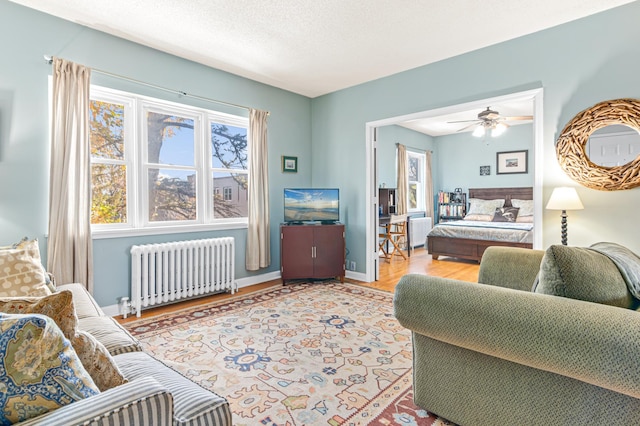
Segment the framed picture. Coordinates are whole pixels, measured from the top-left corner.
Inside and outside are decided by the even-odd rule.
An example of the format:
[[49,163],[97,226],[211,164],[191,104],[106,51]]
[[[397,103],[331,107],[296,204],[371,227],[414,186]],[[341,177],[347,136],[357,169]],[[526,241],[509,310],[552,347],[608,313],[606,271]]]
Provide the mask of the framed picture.
[[488,176],[491,174],[490,171],[490,166],[488,165],[484,165],[486,166],[480,166],[480,176]]
[[522,150],[520,151],[497,152],[497,157],[496,174],[511,174],[528,173],[528,150]]
[[297,161],[298,163],[297,157],[287,156],[282,156],[282,172],[288,172],[297,173]]

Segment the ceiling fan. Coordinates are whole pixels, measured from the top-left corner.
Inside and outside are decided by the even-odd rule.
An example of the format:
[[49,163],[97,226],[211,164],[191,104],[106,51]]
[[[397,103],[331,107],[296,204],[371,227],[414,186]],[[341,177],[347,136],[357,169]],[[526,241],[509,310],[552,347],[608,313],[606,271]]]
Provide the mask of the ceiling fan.
[[473,136],[481,137],[486,134],[487,130],[491,130],[491,136],[495,137],[501,135],[510,126],[504,121],[532,120],[534,116],[523,116],[503,117],[498,112],[487,106],[486,110],[480,112],[475,120],[467,120],[451,121],[447,123],[472,123],[458,130],[458,132],[462,132],[473,127],[474,127]]

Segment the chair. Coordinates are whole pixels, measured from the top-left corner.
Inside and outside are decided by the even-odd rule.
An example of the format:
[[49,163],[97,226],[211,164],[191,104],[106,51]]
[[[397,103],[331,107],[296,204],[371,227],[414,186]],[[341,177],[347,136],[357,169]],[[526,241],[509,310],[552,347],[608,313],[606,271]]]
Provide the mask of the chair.
[[391,232],[390,234],[391,224],[389,223],[385,223],[379,225],[384,230],[378,234],[379,240],[379,249],[380,257],[389,260],[390,258],[390,254],[388,249],[391,239]]
[[394,313],[400,324],[412,331],[413,349],[413,398],[416,405],[460,425],[625,425],[640,424],[640,337],[640,312],[635,310],[637,304],[616,264],[602,253],[580,247],[552,245],[546,251],[509,247],[488,247],[482,257],[477,283],[417,274],[404,275],[396,287],[394,295]]
[[391,258],[395,255],[400,255],[405,261],[407,258],[402,249],[406,244],[407,214],[401,215],[392,215],[389,224],[389,240],[393,247],[392,251],[389,255]]

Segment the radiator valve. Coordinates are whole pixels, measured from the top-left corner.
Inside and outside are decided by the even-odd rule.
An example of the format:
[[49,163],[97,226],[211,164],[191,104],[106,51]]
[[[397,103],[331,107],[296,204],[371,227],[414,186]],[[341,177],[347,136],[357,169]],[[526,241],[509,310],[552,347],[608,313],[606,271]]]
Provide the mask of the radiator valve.
[[128,297],[125,296],[120,298],[119,305],[119,310],[122,315],[125,320],[131,311],[131,304]]

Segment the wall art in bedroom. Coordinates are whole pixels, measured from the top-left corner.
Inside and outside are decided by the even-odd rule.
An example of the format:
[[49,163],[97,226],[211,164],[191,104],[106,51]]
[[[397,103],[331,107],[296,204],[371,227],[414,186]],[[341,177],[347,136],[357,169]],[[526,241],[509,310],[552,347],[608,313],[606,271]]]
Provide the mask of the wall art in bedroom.
[[496,163],[496,174],[509,174],[528,173],[528,149],[519,151],[497,152]]

